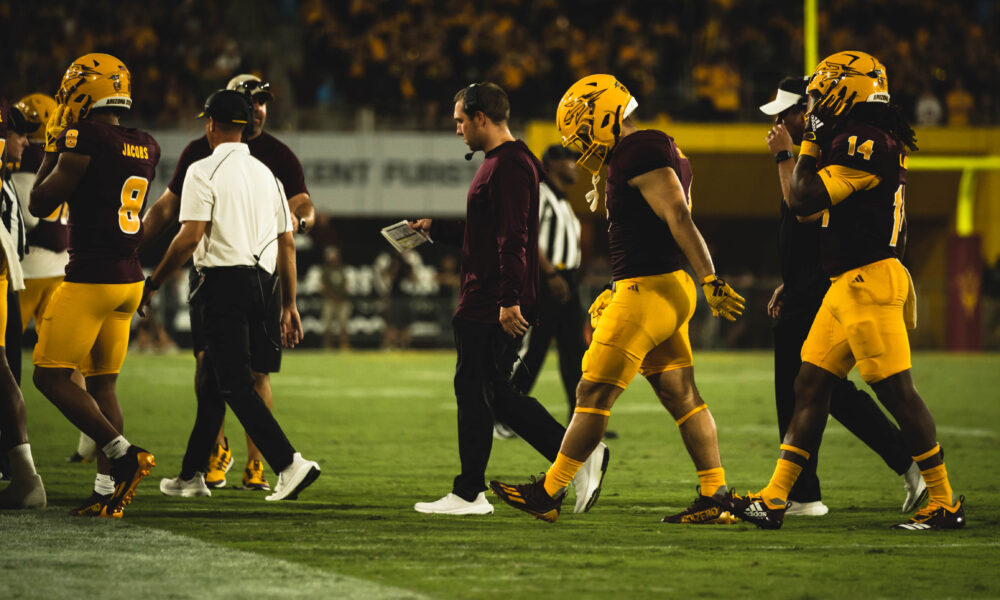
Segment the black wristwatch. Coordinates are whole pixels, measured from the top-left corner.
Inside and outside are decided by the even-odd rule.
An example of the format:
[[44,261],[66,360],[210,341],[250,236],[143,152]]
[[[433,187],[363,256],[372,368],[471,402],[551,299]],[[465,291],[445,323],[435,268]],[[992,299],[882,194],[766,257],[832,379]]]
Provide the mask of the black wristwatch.
[[307,229],[307,222],[305,218],[299,218],[298,223],[297,233],[305,233]]
[[783,150],[778,152],[775,156],[775,163],[781,163],[787,160],[794,158],[794,154],[790,151],[786,150]]
[[160,285],[154,283],[151,276],[147,276],[143,285],[150,290],[154,291],[158,291]]

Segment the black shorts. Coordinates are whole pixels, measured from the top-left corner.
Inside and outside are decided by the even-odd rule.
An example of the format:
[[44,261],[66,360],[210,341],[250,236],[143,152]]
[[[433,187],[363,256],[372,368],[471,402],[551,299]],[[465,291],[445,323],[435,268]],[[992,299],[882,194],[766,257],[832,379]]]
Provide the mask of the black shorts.
[[[261,269],[241,269],[237,272],[221,273],[208,268],[204,277],[225,279],[235,294],[245,281],[249,289],[243,289],[242,293],[252,295],[254,299],[247,324],[248,331],[251,371],[258,373],[279,373],[282,351],[280,334],[281,294],[276,275],[270,275]],[[207,348],[205,329],[205,294],[199,292],[204,284],[201,273],[192,268],[189,280],[190,288],[189,305],[193,350],[196,357]]]

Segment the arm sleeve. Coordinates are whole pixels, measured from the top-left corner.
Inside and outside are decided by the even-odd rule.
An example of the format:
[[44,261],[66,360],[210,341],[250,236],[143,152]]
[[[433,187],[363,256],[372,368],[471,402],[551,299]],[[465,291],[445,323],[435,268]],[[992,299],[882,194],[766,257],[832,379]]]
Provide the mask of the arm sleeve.
[[819,176],[827,190],[832,205],[836,205],[853,193],[873,188],[882,181],[878,174],[888,151],[882,139],[871,138],[863,132],[850,129],[837,135],[832,141],[828,152],[824,152],[823,166],[819,170]]
[[187,173],[184,179],[179,210],[179,221],[200,221],[211,222],[214,205],[214,195],[209,179],[198,169],[187,169]]
[[430,235],[433,240],[449,245],[461,247],[464,240],[465,220],[453,220],[433,219],[430,231]]
[[874,174],[841,165],[830,165],[820,169],[819,176],[827,191],[832,205],[837,204],[855,192],[871,189],[875,187],[881,182],[881,178]]
[[509,163],[510,167],[494,172],[492,184],[492,200],[496,217],[496,240],[499,257],[500,281],[500,305],[506,307],[519,304],[522,293],[527,260],[526,251],[528,240],[528,223],[531,200],[531,187],[536,184],[526,171],[518,165]]

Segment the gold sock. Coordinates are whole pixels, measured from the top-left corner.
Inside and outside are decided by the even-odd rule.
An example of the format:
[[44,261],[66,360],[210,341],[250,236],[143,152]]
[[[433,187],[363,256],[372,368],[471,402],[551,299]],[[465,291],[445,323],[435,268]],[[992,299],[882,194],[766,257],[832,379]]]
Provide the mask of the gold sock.
[[544,481],[544,487],[549,496],[554,498],[565,488],[567,487],[584,463],[584,461],[577,461],[559,452],[555,461],[546,473]]
[[776,468],[768,485],[760,491],[766,505],[771,508],[778,508],[786,504],[787,498],[797,478],[802,470],[801,466],[787,459],[779,458],[777,462]]
[[944,462],[942,464],[926,470],[922,470],[921,473],[927,486],[929,497],[931,502],[943,505],[947,507],[952,507],[954,503],[953,491],[948,478],[946,468]]
[[713,496],[722,487],[726,486],[724,470],[722,467],[718,467],[704,470],[697,471],[700,485],[700,494],[704,496]]

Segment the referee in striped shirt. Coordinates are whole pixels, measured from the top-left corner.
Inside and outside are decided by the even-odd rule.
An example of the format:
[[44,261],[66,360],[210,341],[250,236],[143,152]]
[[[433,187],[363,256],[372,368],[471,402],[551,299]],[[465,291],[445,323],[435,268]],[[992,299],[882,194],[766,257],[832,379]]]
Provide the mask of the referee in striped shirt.
[[[540,278],[538,306],[538,323],[530,328],[524,337],[512,381],[517,388],[527,395],[534,385],[553,338],[557,345],[561,378],[565,392],[571,420],[576,402],[576,388],[581,376],[581,362],[587,347],[584,337],[584,312],[579,294],[579,269],[581,260],[580,223],[566,197],[566,190],[575,183],[578,177],[576,154],[560,145],[551,145],[542,154],[542,162],[547,173],[540,186],[539,233],[539,264]],[[505,437],[503,425],[496,428],[497,437]]]

